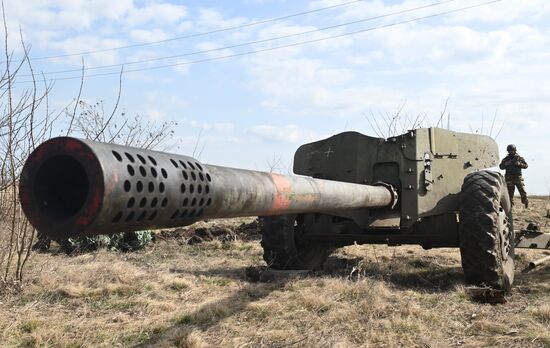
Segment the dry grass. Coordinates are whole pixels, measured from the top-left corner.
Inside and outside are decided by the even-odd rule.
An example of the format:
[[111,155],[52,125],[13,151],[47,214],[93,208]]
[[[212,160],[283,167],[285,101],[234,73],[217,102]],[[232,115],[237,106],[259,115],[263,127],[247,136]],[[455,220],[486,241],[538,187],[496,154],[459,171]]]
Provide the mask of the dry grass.
[[[39,254],[31,259],[27,273],[28,283],[21,293],[0,299],[0,341],[3,346],[71,346],[76,347],[151,346],[206,347],[212,346],[269,347],[314,347],[401,346],[439,347],[454,346],[550,347],[550,265],[517,277],[517,282],[507,304],[494,306],[472,302],[465,291],[458,250],[453,249],[423,250],[418,247],[353,246],[341,249],[331,257],[323,271],[300,279],[289,279],[268,283],[250,283],[245,276],[245,267],[262,264],[259,241],[207,242],[189,246],[176,238],[157,242],[145,251],[129,254],[103,251],[71,257],[61,255]],[[539,251],[519,251],[517,269],[522,269],[528,261],[544,255]],[[536,217],[540,224],[547,218],[519,209],[518,225]],[[547,201],[533,199],[533,206],[541,212]]]

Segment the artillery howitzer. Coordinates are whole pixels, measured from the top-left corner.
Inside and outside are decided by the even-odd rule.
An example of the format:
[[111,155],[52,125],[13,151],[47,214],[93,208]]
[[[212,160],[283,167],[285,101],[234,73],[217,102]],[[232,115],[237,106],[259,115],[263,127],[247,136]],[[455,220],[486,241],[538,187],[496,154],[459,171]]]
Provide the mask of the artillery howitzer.
[[412,130],[405,134],[385,139],[370,137],[354,132],[345,132],[326,139],[301,146],[294,156],[294,176],[236,169],[204,164],[191,157],[66,137],[54,138],[40,145],[29,157],[21,174],[20,197],[25,213],[37,230],[55,239],[148,229],[182,226],[206,219],[248,216],[262,216],[262,243],[265,262],[276,269],[315,269],[320,267],[332,250],[345,245],[371,243],[394,245],[417,244],[425,248],[460,247],[464,272],[468,282],[509,290],[514,278],[514,234],[511,215],[511,204],[502,174],[485,170],[498,164],[498,149],[495,141],[486,136],[453,132],[436,128]]

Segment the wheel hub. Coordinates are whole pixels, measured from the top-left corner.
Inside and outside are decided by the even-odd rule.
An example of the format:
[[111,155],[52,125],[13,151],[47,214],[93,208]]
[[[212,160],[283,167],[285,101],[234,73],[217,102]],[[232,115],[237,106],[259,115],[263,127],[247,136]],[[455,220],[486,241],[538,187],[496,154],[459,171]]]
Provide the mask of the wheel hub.
[[510,232],[508,216],[504,211],[502,207],[499,209],[498,222],[498,228],[500,239],[500,244],[501,256],[503,260],[507,260],[510,254],[511,249],[510,236]]

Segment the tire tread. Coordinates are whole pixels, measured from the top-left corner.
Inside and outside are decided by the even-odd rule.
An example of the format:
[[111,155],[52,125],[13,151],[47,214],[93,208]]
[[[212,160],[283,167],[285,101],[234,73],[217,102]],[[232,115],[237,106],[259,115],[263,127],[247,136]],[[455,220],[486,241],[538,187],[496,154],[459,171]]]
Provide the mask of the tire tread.
[[495,288],[503,289],[509,286],[506,282],[501,260],[499,241],[497,237],[498,232],[498,217],[500,206],[501,191],[506,189],[504,179],[500,173],[488,171],[480,171],[468,174],[464,180],[461,193],[459,213],[460,219],[459,229],[460,247],[463,269],[467,282],[479,285],[486,285]]

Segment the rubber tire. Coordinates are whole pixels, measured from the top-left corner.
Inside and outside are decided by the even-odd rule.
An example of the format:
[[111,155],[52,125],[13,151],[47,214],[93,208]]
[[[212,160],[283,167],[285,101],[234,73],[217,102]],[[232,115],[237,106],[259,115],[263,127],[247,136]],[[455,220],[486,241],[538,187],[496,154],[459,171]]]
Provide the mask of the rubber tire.
[[310,243],[307,245],[299,245],[296,241],[296,233],[299,233],[300,227],[297,221],[296,215],[284,215],[278,216],[261,217],[261,222],[262,226],[261,230],[262,236],[261,245],[263,248],[263,257],[268,266],[274,269],[283,270],[316,270],[321,268],[326,260],[332,249],[322,245],[314,243]]
[[466,175],[461,191],[459,211],[459,231],[460,249],[462,260],[462,265],[467,282],[480,286],[489,286],[496,289],[510,291],[514,278],[514,233],[510,199],[504,178],[500,173],[489,171],[479,171]]

